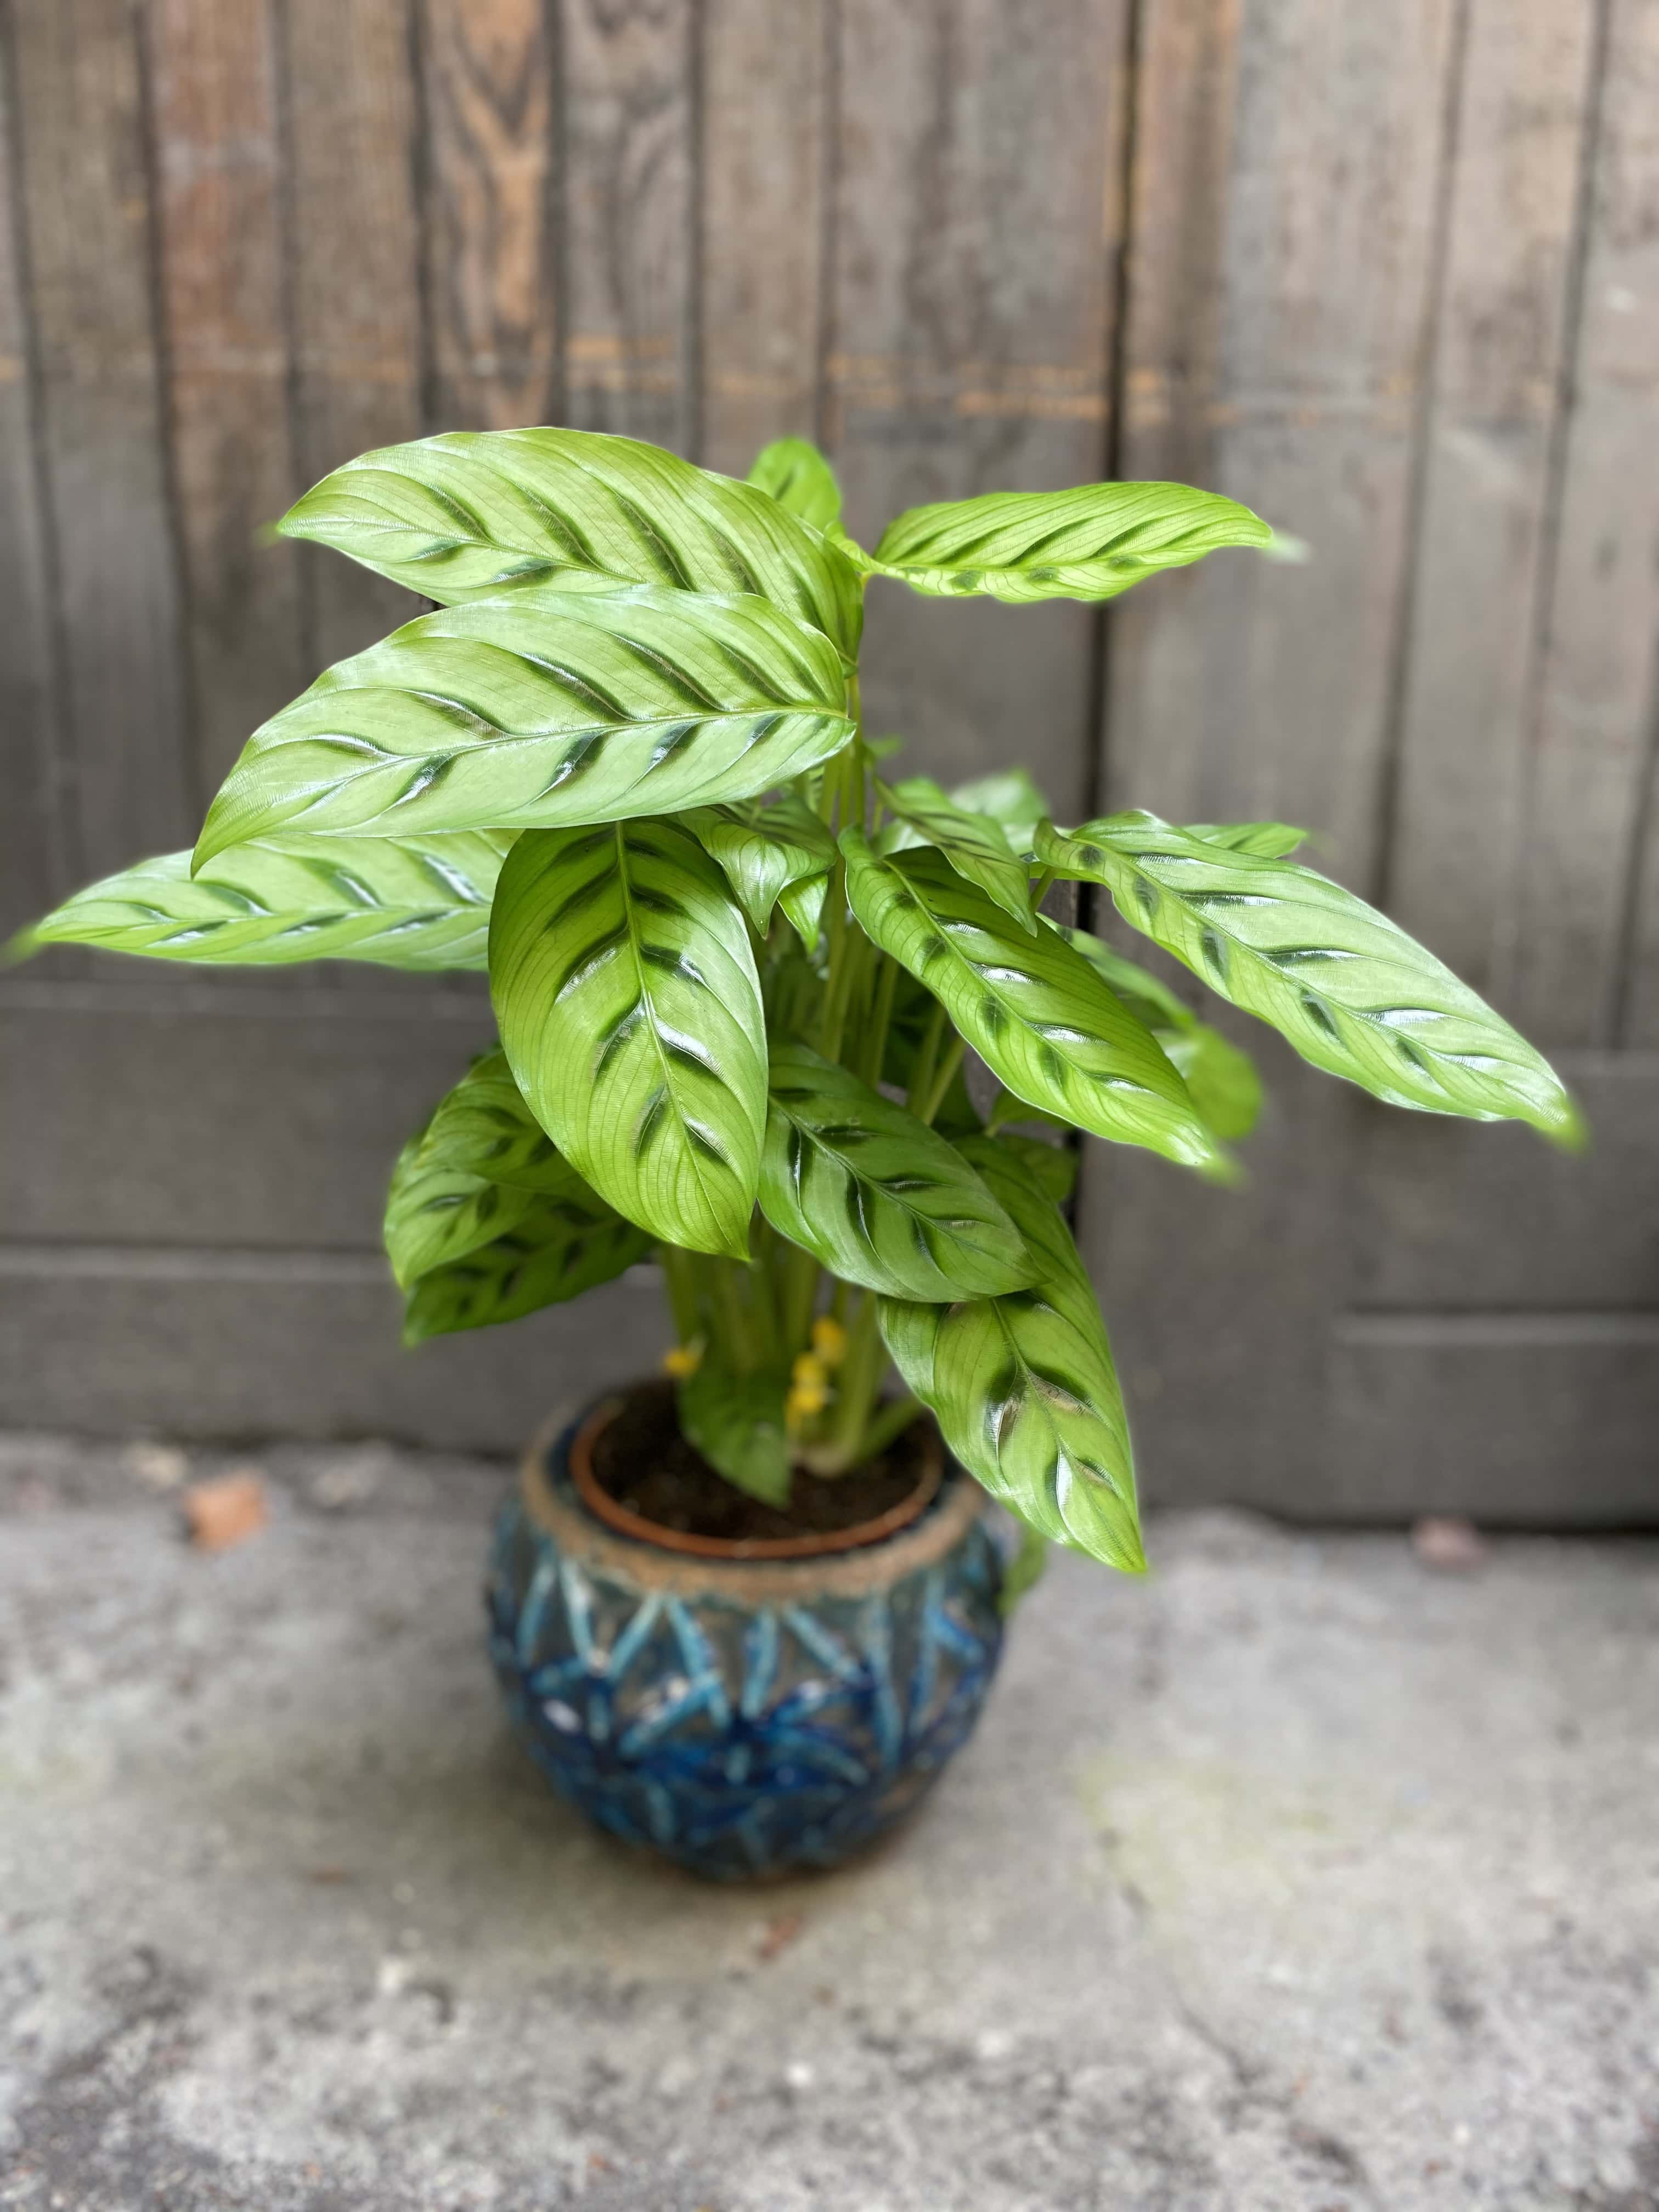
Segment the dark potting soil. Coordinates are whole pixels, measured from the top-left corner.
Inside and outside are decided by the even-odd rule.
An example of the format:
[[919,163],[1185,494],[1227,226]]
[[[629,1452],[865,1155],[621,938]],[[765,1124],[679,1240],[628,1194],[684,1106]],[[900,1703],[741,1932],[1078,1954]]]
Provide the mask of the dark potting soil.
[[679,1431],[672,1382],[643,1383],[625,1396],[620,1412],[595,1438],[591,1465],[599,1486],[622,1507],[655,1525],[683,1534],[737,1541],[766,1540],[842,1531],[881,1516],[909,1497],[925,1472],[923,1430],[908,1431],[871,1463],[836,1477],[824,1477],[798,1468],[793,1474],[790,1508],[785,1512],[750,1497],[724,1480]]

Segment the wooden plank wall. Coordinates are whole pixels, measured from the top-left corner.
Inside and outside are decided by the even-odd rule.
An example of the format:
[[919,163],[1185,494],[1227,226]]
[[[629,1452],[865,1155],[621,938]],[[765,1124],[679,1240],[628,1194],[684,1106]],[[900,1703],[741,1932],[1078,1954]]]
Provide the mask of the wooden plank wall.
[[[1017,757],[1044,777],[1063,816],[1130,800],[1188,817],[1282,813],[1318,827],[1322,865],[1392,908],[1568,1060],[1598,1126],[1589,1164],[1558,1164],[1522,1138],[1382,1114],[1264,1045],[1276,1095],[1245,1194],[1220,1198],[1139,1157],[1091,1153],[1079,1227],[1114,1322],[1152,1492],[1364,1517],[1452,1502],[1516,1518],[1650,1514],[1659,1256],[1659,869],[1654,580],[1659,542],[1659,0],[0,0],[0,930],[93,872],[185,841],[246,732],[309,678],[411,611],[408,596],[310,550],[261,545],[258,526],[349,453],[437,428],[550,420],[647,437],[737,473],[765,439],[801,429],[831,449],[860,532],[913,501],[1118,474],[1176,476],[1238,495],[1308,544],[1301,566],[1228,558],[1149,586],[1110,611],[939,605],[872,592],[866,697],[923,764],[962,775]],[[584,1318],[402,1359],[374,1249],[379,1184],[398,1138],[486,1030],[478,991],[334,973],[237,980],[61,958],[0,978],[0,1420],[221,1432],[386,1431],[503,1447],[562,1389],[652,1356],[653,1300],[623,1285]]]

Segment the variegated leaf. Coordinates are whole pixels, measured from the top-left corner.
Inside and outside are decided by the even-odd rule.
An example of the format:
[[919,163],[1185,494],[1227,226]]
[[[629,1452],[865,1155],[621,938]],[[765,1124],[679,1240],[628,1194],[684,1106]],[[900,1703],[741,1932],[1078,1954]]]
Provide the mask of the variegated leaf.
[[951,801],[932,778],[916,775],[890,786],[878,781],[878,793],[896,818],[875,841],[877,851],[887,854],[925,843],[943,853],[957,873],[979,886],[1027,932],[1036,931],[1030,879],[1024,862],[1014,856],[1001,826],[985,815]]
[[1037,1288],[946,1306],[882,1298],[878,1312],[884,1339],[908,1388],[934,1413],[949,1449],[996,1499],[1040,1534],[1131,1572],[1144,1570],[1127,1424],[1107,1337],[1089,1281],[1059,1212],[1002,1139],[964,1139],[960,1148],[1007,1210],[1043,1266]]
[[550,826],[641,817],[750,796],[826,759],[851,738],[842,665],[827,640],[761,599],[697,599],[684,592],[641,589],[610,596],[542,591],[438,611],[325,672],[307,692],[255,732],[211,806],[197,850],[198,866],[229,846],[279,830],[408,836],[479,827]]
[[617,1276],[649,1255],[652,1239],[608,1206],[572,1171],[566,1194],[519,1193],[531,1202],[509,1229],[460,1256],[439,1263],[413,1282],[405,1306],[404,1340],[411,1346],[434,1335],[509,1322],[554,1304],[568,1301]]
[[218,855],[192,877],[187,851],[142,861],[77,893],[15,941],[13,957],[21,957],[50,944],[74,944],[155,958],[219,964],[283,964],[336,957],[417,971],[484,967],[490,901],[511,833],[480,831],[413,837],[313,839],[297,835],[250,841]]
[[1035,1267],[1006,1213],[950,1142],[901,1107],[805,1045],[775,1045],[770,1077],[771,1099],[759,1187],[762,1207],[775,1229],[811,1252],[842,1279],[903,1297],[944,1301],[1013,1289],[1035,1280]]
[[765,490],[702,470],[656,447],[609,434],[549,427],[491,432],[454,432],[357,456],[308,491],[277,526],[282,534],[328,544],[428,598],[447,605],[536,582],[605,591],[639,584],[718,595],[757,594],[825,635],[849,658],[856,656],[862,616],[862,580],[844,554]]
[[1009,1091],[1109,1139],[1144,1145],[1187,1165],[1214,1167],[1218,1152],[1176,1072],[1150,1035],[1080,957],[1052,930],[1020,933],[984,893],[957,875],[941,856],[925,850],[881,860],[858,830],[842,833],[849,901],[865,931],[941,1000],[956,1027]]
[[1066,597],[1091,600],[1109,599],[1155,572],[1185,565],[1223,547],[1264,547],[1273,531],[1249,510],[1218,495],[1168,483],[1107,483],[1043,493],[1000,493],[909,509],[890,524],[874,551],[876,568],[926,594],[985,594],[1015,603]]
[[531,1111],[516,1083],[504,1052],[499,1048],[480,1057],[438,1105],[419,1142],[422,1161],[527,1191],[563,1194],[569,1189],[573,1171]]
[[397,1281],[405,1290],[436,1267],[462,1256],[514,1227],[538,1203],[535,1192],[500,1184],[426,1152],[423,1133],[404,1146],[392,1172],[384,1224],[385,1243]]
[[1039,834],[1038,856],[1065,875],[1106,883],[1123,918],[1175,955],[1221,995],[1278,1028],[1303,1057],[1397,1105],[1485,1120],[1519,1118],[1568,1146],[1582,1142],[1582,1121],[1566,1091],[1547,1063],[1470,989],[1396,926],[1341,886],[1292,861],[1226,849],[1142,811],[1109,817],[1067,833],[1048,828]]
[[836,859],[836,842],[817,816],[794,796],[787,794],[769,805],[754,799],[691,811],[685,823],[720,867],[758,935],[766,935],[775,903],[793,890],[785,911],[809,950],[816,944],[827,880]]
[[746,1257],[766,1110],[767,1050],[759,986],[747,928],[717,868],[689,831],[673,821],[640,821],[594,829],[531,832],[520,838],[502,872],[490,932],[490,981],[503,1047],[521,1092],[559,1150],[617,1210],[663,1239],[693,1249]]

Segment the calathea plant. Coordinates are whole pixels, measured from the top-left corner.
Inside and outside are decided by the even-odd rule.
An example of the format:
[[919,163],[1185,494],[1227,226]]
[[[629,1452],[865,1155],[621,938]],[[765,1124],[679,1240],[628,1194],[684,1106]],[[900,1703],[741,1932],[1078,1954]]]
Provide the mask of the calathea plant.
[[[1061,830],[1022,770],[956,789],[896,772],[861,724],[858,665],[865,589],[879,578],[933,597],[1101,600],[1219,549],[1266,545],[1268,526],[1231,500],[1167,483],[981,496],[902,514],[870,553],[845,534],[828,464],[800,441],[769,447],[743,484],[623,438],[539,428],[436,438],[361,457],[308,492],[278,527],[333,547],[439,604],[337,667],[256,732],[211,805],[197,849],[144,862],[71,898],[27,937],[218,964],[344,958],[414,969],[487,967],[501,1042],[467,1071],[396,1164],[386,1231],[412,1339],[513,1319],[586,1291],[655,1254],[675,1319],[683,1430],[732,1485],[787,1508],[795,1467],[829,1475],[864,1463],[926,1407],[960,1462],[1033,1531],[1129,1570],[1143,1564],[1127,1430],[1105,1329],[1063,1218],[1073,1155],[1017,1125],[1075,1127],[1223,1179],[1258,1097],[1251,1066],[1157,975],[1038,908],[1054,878],[1103,887],[1124,921],[1323,1067],[1398,1105],[1486,1120],[1516,1116],[1571,1143],[1576,1111],[1548,1066],[1485,1004],[1379,913],[1290,856],[1302,834],[1275,823],[1177,827],[1134,811]],[[969,1048],[1002,1087],[982,1116],[963,1078]]]

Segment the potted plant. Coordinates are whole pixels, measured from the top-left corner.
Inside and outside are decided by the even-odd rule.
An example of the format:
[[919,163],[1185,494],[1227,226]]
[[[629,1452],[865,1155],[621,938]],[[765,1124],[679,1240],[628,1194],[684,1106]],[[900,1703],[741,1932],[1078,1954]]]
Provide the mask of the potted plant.
[[[306,495],[278,529],[333,546],[438,605],[335,668],[254,733],[213,803],[196,849],[144,862],[73,896],[25,939],[219,963],[349,958],[416,969],[487,967],[499,1033],[397,1160],[385,1227],[410,1340],[515,1319],[656,1259],[678,1337],[667,1374],[609,1395],[533,1447],[498,1529],[489,1588],[493,1650],[517,1725],[553,1779],[601,1823],[719,1876],[836,1860],[896,1820],[969,1732],[998,1661],[1003,1611],[1054,1540],[1128,1572],[1143,1568],[1128,1433],[1106,1333],[1061,1212],[1074,1162],[1052,1132],[1082,1129],[1224,1182],[1259,1097],[1252,1066],[1157,975],[1039,908],[1054,881],[1101,887],[1126,922],[1320,1066],[1396,1104],[1579,1135],[1576,1109],[1544,1060],[1431,956],[1355,896],[1291,858],[1303,833],[1275,823],[1176,827],[1135,811],[1062,830],[1021,769],[957,789],[897,772],[861,724],[857,660],[866,586],[879,576],[931,596],[1102,599],[1217,550],[1268,544],[1269,527],[1230,499],[1164,483],[976,497],[902,514],[869,552],[844,532],[829,465],[799,440],[769,447],[742,484],[623,438],[538,428],[437,437],[356,459]],[[981,1516],[988,1493],[1025,1531],[1005,1564]]]

